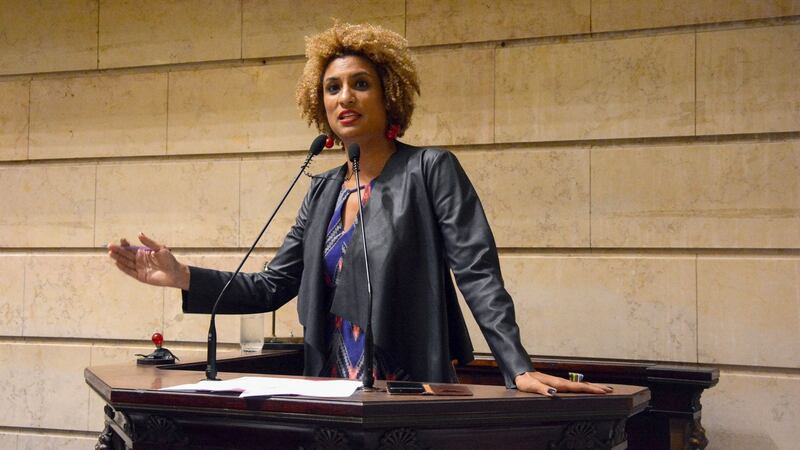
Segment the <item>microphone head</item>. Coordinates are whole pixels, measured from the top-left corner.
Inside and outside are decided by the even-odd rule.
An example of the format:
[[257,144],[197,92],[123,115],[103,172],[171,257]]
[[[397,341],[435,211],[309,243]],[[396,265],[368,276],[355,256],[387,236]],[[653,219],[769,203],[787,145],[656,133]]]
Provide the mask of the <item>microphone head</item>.
[[352,143],[348,148],[348,157],[351,162],[355,160],[359,160],[360,158],[360,148],[359,144],[356,143]]
[[321,134],[313,140],[309,149],[309,153],[313,156],[319,155],[324,148],[327,137],[325,134]]

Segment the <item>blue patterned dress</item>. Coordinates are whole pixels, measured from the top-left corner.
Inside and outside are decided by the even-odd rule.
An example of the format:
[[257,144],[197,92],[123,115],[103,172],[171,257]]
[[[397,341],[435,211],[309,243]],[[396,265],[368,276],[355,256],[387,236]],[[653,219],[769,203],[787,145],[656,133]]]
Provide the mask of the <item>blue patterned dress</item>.
[[[330,346],[328,360],[326,367],[329,376],[339,378],[360,379],[363,371],[364,334],[360,326],[331,313],[328,331]],[[342,212],[350,195],[356,192],[357,188],[351,189],[342,188],[327,229],[324,250],[324,281],[329,290],[329,300],[333,298],[339,273],[343,270],[343,260],[354,233],[358,226],[359,216],[348,229],[344,230],[342,219]],[[374,375],[376,379],[394,380],[407,378],[405,372],[395,366],[389,357],[376,348],[374,354]],[[367,205],[374,181],[362,189],[362,202]],[[365,270],[359,267],[347,270]]]

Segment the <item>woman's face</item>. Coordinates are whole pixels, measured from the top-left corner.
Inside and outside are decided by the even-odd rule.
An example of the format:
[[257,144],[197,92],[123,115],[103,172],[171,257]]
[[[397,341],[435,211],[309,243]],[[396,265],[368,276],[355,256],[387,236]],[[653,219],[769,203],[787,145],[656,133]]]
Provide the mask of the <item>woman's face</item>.
[[364,57],[349,55],[333,59],[324,71],[322,82],[323,98],[328,124],[336,135],[347,145],[354,142],[362,144],[377,138],[385,139],[384,135],[386,130],[387,118],[381,81],[372,63]]

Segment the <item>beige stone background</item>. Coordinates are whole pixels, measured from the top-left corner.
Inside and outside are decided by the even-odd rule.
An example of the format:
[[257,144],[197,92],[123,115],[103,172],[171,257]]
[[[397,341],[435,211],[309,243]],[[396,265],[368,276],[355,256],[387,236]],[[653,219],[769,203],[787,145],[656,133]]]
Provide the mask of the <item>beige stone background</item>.
[[[177,292],[138,285],[113,270],[103,248],[107,241],[145,230],[193,263],[231,269],[299,165],[313,133],[299,118],[293,100],[294,85],[303,63],[303,36],[330,26],[331,18],[380,24],[404,34],[415,51],[424,89],[406,143],[449,147],[459,156],[480,193],[496,235],[507,285],[515,298],[525,346],[533,354],[707,363],[721,368],[721,383],[705,394],[703,420],[713,449],[797,449],[800,441],[800,97],[800,0],[508,0],[504,1],[118,0],[0,0],[0,381],[0,449],[92,448],[102,424],[102,404],[83,382],[84,366],[123,362],[149,347],[148,336],[162,329],[171,347],[184,357],[202,356],[207,318],[181,315]],[[256,271],[281,240],[302,197],[302,187],[294,193],[248,268]],[[278,313],[278,335],[300,334],[293,303]],[[232,349],[239,333],[236,316],[219,322],[221,338]],[[315,163],[316,171],[341,163],[342,155],[332,152]],[[476,347],[487,349],[473,325]]]

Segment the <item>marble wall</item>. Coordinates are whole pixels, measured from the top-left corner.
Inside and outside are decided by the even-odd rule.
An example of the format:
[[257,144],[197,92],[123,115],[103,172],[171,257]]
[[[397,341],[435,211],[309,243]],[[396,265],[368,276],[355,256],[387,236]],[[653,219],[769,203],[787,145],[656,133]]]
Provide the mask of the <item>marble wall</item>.
[[[171,347],[186,358],[202,357],[207,317],[181,314],[178,291],[142,286],[115,271],[103,250],[106,242],[143,231],[171,246],[180,257],[193,264],[230,270],[260,227],[316,133],[301,120],[294,104],[294,85],[303,64],[303,36],[328,27],[333,19],[380,24],[407,36],[416,58],[424,91],[404,142],[448,147],[456,153],[479,192],[496,236],[507,287],[515,298],[524,344],[532,354],[709,363],[722,368],[721,383],[705,394],[703,421],[714,449],[790,449],[796,447],[800,393],[800,91],[800,1],[652,0],[625,2],[606,0],[405,1],[373,0],[345,9],[345,3],[278,0],[0,0],[0,373],[7,382],[0,391],[8,406],[0,411],[0,448],[89,448],[102,424],[102,404],[82,380],[84,366],[128,361],[147,348],[150,333],[162,329]],[[257,271],[276,249],[293,218],[308,182],[304,177],[246,268]],[[301,335],[293,301],[277,313],[277,335]],[[239,332],[236,316],[218,321],[221,342],[233,349]],[[313,164],[316,172],[342,163],[342,154],[332,150]],[[476,348],[488,351],[475,323],[469,321]]]

